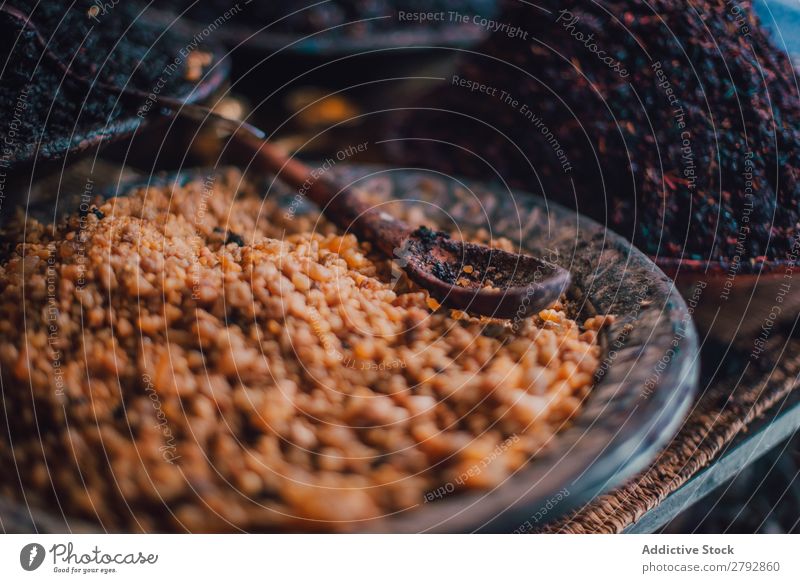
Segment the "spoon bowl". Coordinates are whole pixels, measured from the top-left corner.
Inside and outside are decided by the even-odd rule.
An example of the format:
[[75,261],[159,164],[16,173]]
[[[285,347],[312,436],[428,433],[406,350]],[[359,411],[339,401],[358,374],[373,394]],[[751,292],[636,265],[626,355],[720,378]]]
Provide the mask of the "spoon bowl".
[[547,261],[529,255],[513,253],[483,245],[453,239],[447,234],[422,227],[410,233],[399,253],[395,251],[411,279],[428,290],[432,297],[444,304],[465,311],[495,318],[520,319],[527,317],[553,304],[570,284],[569,272]]

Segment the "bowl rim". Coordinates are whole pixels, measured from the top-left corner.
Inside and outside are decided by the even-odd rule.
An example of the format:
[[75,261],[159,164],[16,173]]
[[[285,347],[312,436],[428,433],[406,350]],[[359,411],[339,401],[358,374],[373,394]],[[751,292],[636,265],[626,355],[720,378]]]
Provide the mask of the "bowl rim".
[[761,257],[752,259],[743,259],[737,262],[730,260],[709,260],[649,255],[650,260],[667,274],[701,274],[713,277],[726,276],[733,272],[736,276],[761,277],[770,275],[795,266],[797,262],[786,258],[776,259],[769,259]]

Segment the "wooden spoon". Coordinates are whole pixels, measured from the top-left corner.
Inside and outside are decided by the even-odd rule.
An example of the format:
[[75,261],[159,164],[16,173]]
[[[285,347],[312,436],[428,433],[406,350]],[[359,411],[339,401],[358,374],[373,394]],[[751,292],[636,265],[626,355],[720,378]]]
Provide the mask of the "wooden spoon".
[[264,134],[252,125],[223,117],[202,106],[165,100],[160,103],[162,110],[201,123],[209,120],[231,131],[234,139],[261,169],[274,173],[279,179],[308,196],[328,218],[343,230],[354,232],[360,239],[368,241],[398,262],[410,278],[443,304],[478,315],[507,319],[524,318],[552,305],[570,284],[570,273],[561,267],[529,255],[513,253],[478,244],[452,239],[448,234],[423,227],[414,230],[401,220],[371,205],[357,189],[341,186],[326,176],[314,176],[311,169],[264,139]]
[[[370,242],[389,256],[396,258],[409,277],[442,303],[474,314],[498,318],[521,319],[552,305],[570,284],[570,273],[556,265],[528,255],[512,253],[477,244],[452,239],[445,233],[422,227],[413,230],[404,222],[372,206],[354,188],[340,187],[327,177],[314,177],[311,169],[266,141],[264,133],[251,125],[226,118],[206,108],[165,96],[157,96],[157,110],[161,115],[180,116],[202,124],[207,120],[230,129],[237,144],[244,146],[261,168],[271,172],[294,188],[303,190],[330,220],[346,231],[351,230],[362,239]],[[123,97],[150,100],[150,94],[128,87],[123,88],[78,74],[51,51],[45,38],[28,16],[15,8],[3,5],[0,11],[13,18],[30,31],[46,57],[60,68],[66,76],[93,88],[110,91]]]

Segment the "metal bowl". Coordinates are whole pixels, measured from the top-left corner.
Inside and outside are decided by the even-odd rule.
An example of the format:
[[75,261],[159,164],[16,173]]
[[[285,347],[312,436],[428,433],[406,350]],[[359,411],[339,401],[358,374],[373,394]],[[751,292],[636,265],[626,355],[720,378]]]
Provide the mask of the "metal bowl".
[[[430,532],[521,531],[538,521],[548,520],[615,487],[645,467],[680,427],[697,388],[699,359],[698,343],[690,312],[668,277],[649,259],[623,239],[592,220],[533,195],[413,169],[391,169],[374,166],[351,166],[341,163],[330,170],[341,180],[357,183],[396,205],[420,205],[424,213],[443,228],[486,229],[494,237],[507,237],[531,253],[543,255],[571,271],[574,284],[568,295],[575,315],[612,314],[617,320],[600,335],[604,353],[593,390],[571,425],[551,439],[544,452],[491,491],[451,494],[439,501],[423,503],[387,518],[361,523],[359,530],[374,532]],[[64,522],[46,514],[17,509],[13,530],[57,531]],[[136,181],[140,184],[173,184],[209,174],[205,171]],[[278,196],[290,201],[295,193],[275,185],[267,196]],[[69,529],[92,530],[92,525],[68,520]],[[113,189],[109,194],[125,193],[131,182]],[[11,524],[4,518],[5,529]]]

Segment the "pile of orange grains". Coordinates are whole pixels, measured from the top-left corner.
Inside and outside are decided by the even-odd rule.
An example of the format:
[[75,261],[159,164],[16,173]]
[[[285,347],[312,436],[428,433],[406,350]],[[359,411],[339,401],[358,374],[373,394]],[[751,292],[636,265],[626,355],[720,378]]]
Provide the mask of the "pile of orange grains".
[[[54,226],[22,219],[5,229],[0,266],[0,369],[8,431],[0,431],[0,493],[17,498],[24,489],[27,503],[99,523],[106,529],[151,531],[352,530],[367,520],[426,504],[434,492],[492,488],[533,459],[574,415],[590,390],[600,354],[596,338],[604,318],[575,322],[560,303],[519,324],[451,313],[402,276],[390,261],[314,214],[290,214],[229,170],[211,182],[198,180],[177,188],[138,189],[105,201]],[[511,249],[508,240],[491,244]]]

